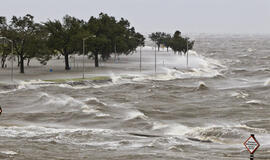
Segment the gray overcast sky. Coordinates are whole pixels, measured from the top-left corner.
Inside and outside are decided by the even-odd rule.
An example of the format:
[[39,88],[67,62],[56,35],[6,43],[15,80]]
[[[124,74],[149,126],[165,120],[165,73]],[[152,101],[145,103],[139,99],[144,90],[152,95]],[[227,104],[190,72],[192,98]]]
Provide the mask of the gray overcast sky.
[[35,18],[36,21],[45,21],[48,19],[60,19],[67,14],[81,19],[88,20],[90,16],[97,16],[101,12],[108,13],[109,15],[114,16],[118,19],[121,17],[128,19],[135,28],[138,31],[145,34],[156,31],[173,32],[178,29],[184,33],[252,33],[250,34],[258,33],[262,34],[265,33],[270,34],[270,0],[0,0],[0,15],[9,18],[13,15],[19,16],[23,16],[28,13],[32,14]]

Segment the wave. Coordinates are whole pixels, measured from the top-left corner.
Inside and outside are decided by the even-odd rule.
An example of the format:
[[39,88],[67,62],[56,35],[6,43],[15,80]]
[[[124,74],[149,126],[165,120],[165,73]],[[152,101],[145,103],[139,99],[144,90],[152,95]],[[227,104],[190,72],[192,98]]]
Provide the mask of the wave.
[[255,133],[263,133],[261,134],[267,133],[267,130],[263,128],[257,128],[251,127],[247,125],[248,123],[247,121],[247,124],[240,124],[235,126],[235,128],[243,130],[246,132]]
[[185,56],[178,56],[174,58],[169,66],[165,67],[161,67],[158,73],[154,74],[149,74],[149,72],[140,73],[126,74],[119,74],[117,75],[113,73],[110,73],[110,77],[111,81],[104,84],[93,84],[94,89],[95,88],[106,87],[114,85],[118,85],[132,83],[136,83],[146,81],[151,81],[156,80],[165,81],[177,79],[196,78],[204,78],[223,77],[222,71],[227,70],[227,67],[223,65],[218,61],[213,59],[207,58],[204,57],[198,54],[194,51],[190,51],[189,53],[190,57],[190,64],[188,68],[186,68],[185,63],[186,65],[186,60]]
[[196,78],[211,78],[216,77],[223,76],[222,72],[227,69],[227,67],[223,65],[218,61],[213,59],[207,58],[204,57],[199,55],[195,52],[190,52],[192,53],[190,59],[190,64],[188,68],[187,69],[185,65],[184,66],[179,65],[179,63],[182,64],[184,63],[183,57],[177,58],[176,57],[176,61],[179,61],[178,63],[174,63],[175,67],[170,68],[166,67],[162,68],[168,73],[165,75],[161,75],[163,74],[156,76],[157,81],[158,80],[170,80],[177,79]]
[[51,84],[53,84],[53,82],[49,82],[43,81],[39,79],[39,80],[22,81],[18,81],[17,83],[18,85],[18,89],[36,89],[40,87],[41,86],[47,86]]
[[191,130],[191,128],[180,124],[168,124],[168,126],[166,130],[165,131],[165,135],[176,136],[182,135],[182,136],[190,132]]
[[109,74],[110,80],[100,81],[91,80],[87,80],[82,82],[74,82],[70,81],[70,82],[57,83],[44,81],[40,80],[20,81],[18,83],[18,89],[36,89],[40,87],[47,86],[55,86],[65,88],[77,89],[98,88],[107,87],[111,86],[132,83],[136,83],[146,81],[152,81],[156,80],[165,81],[177,79],[198,78],[208,78],[223,77],[222,71],[227,70],[227,67],[221,64],[219,61],[201,56],[196,51],[190,51],[189,54],[190,61],[188,69],[186,67],[186,56],[173,56],[172,62],[165,67],[159,68],[158,73],[154,74],[149,74],[149,72],[128,74],[118,74],[111,73]]
[[252,52],[256,51],[256,49],[250,48],[247,49],[248,52]]
[[232,128],[223,127],[219,126],[212,126],[214,127],[209,127],[203,128],[199,127],[195,128],[190,132],[184,135],[189,139],[189,140],[203,142],[224,143],[230,143],[230,140],[234,138],[238,138],[237,139],[241,138],[242,135],[239,130]]
[[234,124],[230,125],[231,124],[221,125],[214,125],[203,127],[189,127],[184,125],[178,124],[170,124],[158,123],[154,123],[153,127],[154,131],[158,131],[158,133],[162,132],[163,131],[165,135],[172,136],[177,136],[184,137],[188,140],[193,141],[205,143],[210,143],[231,144],[236,144],[243,143],[239,141],[244,136],[242,135],[246,135],[251,132],[254,133],[266,133],[268,132],[264,129],[248,127],[247,125],[238,124]]
[[270,78],[266,80],[264,84],[264,86],[270,86]]
[[239,92],[235,92],[230,95],[233,97],[235,97],[239,99],[240,98],[244,99],[248,97],[249,95],[249,94],[241,91]]
[[129,110],[126,114],[126,119],[124,120],[128,120],[139,119],[146,120],[149,118],[145,115],[143,115],[145,114],[137,110]]
[[90,107],[89,105],[83,105],[81,108],[83,113],[89,114],[93,114],[97,117],[110,117],[110,114],[102,113],[102,112],[98,110],[93,108],[94,107]]
[[264,105],[264,103],[262,101],[258,100],[249,100],[251,101],[247,101],[246,104],[260,105]]
[[226,126],[217,125],[205,127],[198,127],[192,128],[190,132],[186,133],[185,135],[189,140],[193,141],[213,143],[230,144],[238,144],[243,142],[239,141],[243,138],[243,135],[248,136],[249,133],[257,133],[258,135],[262,133],[263,134],[267,133],[268,132],[264,129],[248,127],[247,125],[243,124],[235,124],[233,125],[224,125]]
[[160,122],[153,122],[152,130],[158,130],[163,129],[168,127],[168,125]]
[[2,153],[8,155],[14,155],[19,154],[17,152],[13,151],[0,151],[0,153]]
[[[38,104],[42,103],[41,104],[41,105],[48,106],[54,110],[56,109],[53,107],[58,107],[58,109],[62,108],[66,111],[70,109],[73,110],[72,106],[83,106],[84,104],[84,103],[78,100],[77,100],[70,96],[62,94],[58,95],[50,95],[47,93],[41,92],[39,98],[36,102]],[[46,110],[49,109],[48,107]]]
[[6,84],[0,85],[1,90],[0,93],[1,94],[3,94],[18,91],[16,90],[29,89],[35,89],[39,88],[39,85],[43,83],[43,84],[47,84],[48,83],[40,80],[31,80],[29,81],[18,81],[14,82],[14,84],[10,85],[12,84]]
[[73,128],[68,129],[56,128],[45,127],[30,125],[32,126],[23,126],[1,127],[0,125],[0,136],[3,137],[19,137],[28,138],[40,136],[41,137],[44,135],[53,135],[55,137],[54,135],[56,134],[61,134],[59,133],[67,134],[71,133],[82,132],[94,134],[111,134],[117,131],[115,131],[108,129],[95,129],[81,128],[71,129]]
[[83,146],[89,146],[106,148],[110,148],[110,149],[121,146],[124,147],[139,147],[137,148],[143,147],[143,144],[140,144],[140,142],[131,141],[119,139],[113,139],[104,141],[104,137],[115,137],[116,135],[127,136],[130,134],[120,130],[115,131],[111,129],[91,128],[92,129],[84,128],[75,128],[77,129],[69,128],[56,128],[36,126],[31,126],[17,127],[18,126],[8,127],[0,127],[0,137],[19,138],[30,138],[32,141],[45,142],[56,144],[56,143],[61,144],[69,144]]
[[14,89],[10,90],[4,90],[0,91],[0,94],[7,94],[8,93],[17,91],[17,89]]
[[61,94],[55,95],[51,95],[47,93],[43,92],[40,92],[38,97],[35,101],[30,104],[32,105],[24,107],[24,112],[29,113],[38,113],[42,112],[49,113],[70,112],[81,112],[87,114],[92,114],[96,116],[97,117],[109,117],[110,115],[102,112],[95,108],[98,108],[102,106],[107,106],[107,104],[101,101],[94,97],[83,100],[76,99],[70,96]]
[[207,85],[203,82],[201,82],[203,81],[199,82],[199,85],[196,90],[199,90],[197,91],[202,90],[208,90],[208,89]]
[[91,105],[95,104],[93,105],[99,105],[106,106],[108,105],[104,102],[103,102],[97,98],[95,97],[89,97],[91,98],[87,98],[83,101],[87,104],[93,104]]

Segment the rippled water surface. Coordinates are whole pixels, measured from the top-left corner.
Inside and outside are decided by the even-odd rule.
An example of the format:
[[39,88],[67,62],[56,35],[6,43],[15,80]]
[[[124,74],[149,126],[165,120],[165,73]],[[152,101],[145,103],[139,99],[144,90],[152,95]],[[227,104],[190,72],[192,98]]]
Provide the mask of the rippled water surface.
[[230,160],[234,159],[241,160],[248,159],[249,155],[242,143],[253,133],[262,145],[256,153],[256,159],[270,159],[270,51],[270,36],[255,36],[201,35],[192,37],[197,41],[194,50],[189,52],[189,68],[186,67],[186,57],[163,51],[157,54],[157,73],[154,74],[153,58],[154,52],[148,48],[143,49],[143,71],[138,73],[138,53],[126,58],[128,62],[120,60],[119,65],[124,65],[115,72],[102,73],[102,76],[109,76],[109,80],[97,81],[86,81],[79,83],[49,83],[41,80],[17,81],[18,85],[12,86],[7,84],[0,86],[0,101],[5,112],[0,116],[0,159],[104,159],[126,160],[181,159],[191,160],[204,159],[216,160],[220,159]]

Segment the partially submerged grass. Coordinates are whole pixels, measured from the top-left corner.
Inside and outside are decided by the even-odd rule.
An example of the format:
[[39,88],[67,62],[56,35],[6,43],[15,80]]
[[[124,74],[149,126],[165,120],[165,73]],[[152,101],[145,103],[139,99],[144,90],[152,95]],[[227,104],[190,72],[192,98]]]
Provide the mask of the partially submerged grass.
[[59,83],[74,82],[90,81],[109,81],[112,79],[108,76],[95,76],[97,77],[85,78],[84,79],[82,78],[65,79],[57,79],[49,80],[45,80],[43,81],[50,82]]

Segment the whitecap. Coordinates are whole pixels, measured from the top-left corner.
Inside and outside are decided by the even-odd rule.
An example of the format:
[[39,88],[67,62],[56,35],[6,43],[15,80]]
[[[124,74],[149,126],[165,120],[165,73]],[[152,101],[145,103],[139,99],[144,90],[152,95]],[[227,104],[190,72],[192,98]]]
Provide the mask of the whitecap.
[[248,104],[263,104],[263,102],[259,100],[251,100],[246,102]]
[[0,151],[0,153],[6,154],[9,155],[14,155],[19,154],[17,152],[13,151]]
[[239,92],[235,92],[230,95],[233,97],[240,98],[244,99],[248,97],[249,95],[249,94],[241,91]]
[[126,115],[126,119],[124,120],[130,120],[134,119],[139,118],[146,120],[148,117],[144,115],[145,114],[137,110],[129,110]]
[[191,128],[188,127],[180,124],[168,124],[168,127],[165,132],[165,136],[166,135],[181,136],[186,134],[191,131]]
[[103,102],[97,98],[95,97],[89,97],[91,98],[86,98],[84,101],[84,102],[95,101],[95,102],[100,104],[104,106],[106,106],[108,105],[104,102]]
[[169,125],[159,122],[154,122],[152,128],[152,130],[157,130],[161,129],[169,127],[167,126]]
[[200,81],[198,86],[197,89],[198,90],[207,90],[208,88],[206,84],[202,81]]
[[16,82],[18,83],[18,89],[36,89],[42,86],[47,86],[51,84],[53,84],[53,82],[49,82],[43,81],[39,79],[37,80],[24,81],[20,81]]
[[92,129],[84,128],[78,128],[74,129],[68,128],[70,129],[54,128],[45,127],[30,125],[32,126],[27,126],[21,127],[23,126],[17,127],[19,126],[7,127],[0,127],[0,135],[3,137],[21,137],[28,138],[50,134],[70,133],[72,133],[80,131],[86,132],[90,132],[94,134],[101,134],[110,135],[115,132],[115,131],[108,129],[90,128]]
[[201,142],[206,142],[225,143],[232,143],[233,140],[229,140],[232,138],[240,138],[241,136],[241,132],[236,129],[230,128],[232,127],[218,126],[211,126],[207,127],[198,127],[194,128],[189,132],[185,134],[189,140]]
[[264,84],[264,86],[270,86],[270,78],[266,80]]

